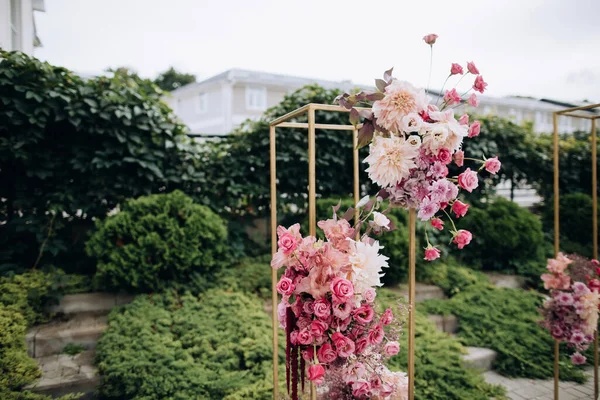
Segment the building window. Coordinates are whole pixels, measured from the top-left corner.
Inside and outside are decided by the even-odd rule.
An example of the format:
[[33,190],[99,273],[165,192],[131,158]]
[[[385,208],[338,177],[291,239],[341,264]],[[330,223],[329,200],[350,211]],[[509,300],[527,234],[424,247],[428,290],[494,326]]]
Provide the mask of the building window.
[[196,112],[199,114],[203,114],[207,112],[208,110],[208,94],[206,93],[201,93],[197,96],[196,101]]
[[16,0],[10,0],[11,24],[11,43],[13,51],[20,50],[22,49],[21,36],[21,11],[20,7],[21,5],[20,1]]
[[255,87],[246,87],[246,108],[252,110],[263,110],[267,108],[267,93],[266,88],[262,87],[259,88]]

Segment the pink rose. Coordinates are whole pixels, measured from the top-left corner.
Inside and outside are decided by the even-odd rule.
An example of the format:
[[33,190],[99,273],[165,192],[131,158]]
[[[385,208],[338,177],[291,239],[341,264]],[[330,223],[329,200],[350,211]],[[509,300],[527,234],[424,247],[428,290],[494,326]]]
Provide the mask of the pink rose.
[[293,234],[286,232],[280,237],[279,238],[278,243],[279,249],[281,249],[285,255],[288,255],[292,253],[297,247],[298,243],[295,238]]
[[297,340],[299,332],[298,330],[295,330],[290,333],[290,340],[291,344],[295,345],[299,342]]
[[369,345],[369,341],[368,336],[364,335],[366,336],[362,336],[356,340],[355,345],[355,350],[356,354],[360,354],[364,352],[368,346]]
[[331,363],[337,359],[337,354],[332,345],[328,343],[326,343],[321,346],[317,352],[317,357],[319,361],[319,362],[327,364]]
[[588,281],[588,286],[590,290],[596,292],[600,292],[600,280],[596,279],[592,279]]
[[384,337],[384,333],[383,328],[381,325],[377,324],[368,332],[368,336],[370,344],[375,345],[376,345],[382,342]]
[[461,98],[457,91],[453,87],[453,89],[446,91],[446,93],[443,98],[445,103],[449,105],[458,104],[462,103],[461,102]]
[[439,218],[433,218],[431,221],[431,225],[435,228],[441,231],[443,228],[444,222]]
[[336,348],[337,354],[341,357],[346,358],[352,355],[355,351],[355,346],[354,342],[340,333],[337,332],[332,335],[332,340]]
[[299,343],[303,345],[308,345],[312,343],[312,339],[313,339],[309,329],[308,328],[304,328],[298,332],[297,341]]
[[370,288],[369,288],[362,293],[364,300],[368,302],[368,303],[372,303],[375,299],[376,295],[376,291],[374,289]]
[[470,205],[460,202],[462,201],[457,200],[453,203],[452,208],[452,210],[455,214],[457,217],[461,217],[465,216],[468,210],[469,206]]
[[313,364],[315,365],[311,365],[308,369],[308,379],[318,385],[322,383],[325,372],[325,370],[323,366],[319,364]]
[[295,288],[293,282],[292,284],[292,280],[284,276],[282,276],[276,287],[277,291],[282,295],[285,296],[290,296],[293,292]]
[[374,315],[374,311],[372,307],[369,305],[364,305],[354,310],[354,320],[358,322],[358,323],[365,324],[365,325],[369,323],[373,320]]
[[399,343],[396,341],[387,342],[384,348],[384,352],[386,356],[393,356],[399,353],[400,347]]
[[307,361],[312,362],[312,361],[314,358],[314,348],[315,347],[311,346],[309,347],[308,347],[304,350],[301,351],[302,358]]
[[384,325],[389,325],[393,320],[393,314],[391,308],[389,308],[385,310],[380,319],[380,322]]
[[467,68],[469,72],[475,75],[479,75],[479,71],[473,62],[467,62]]
[[314,313],[318,318],[325,319],[330,315],[331,315],[331,307],[329,302],[325,299],[318,299],[320,300],[316,300],[313,304],[313,307]]
[[444,164],[448,164],[452,161],[452,156],[450,150],[447,148],[441,148],[438,152],[437,156],[439,161],[443,163]]
[[462,249],[471,242],[472,238],[472,234],[469,231],[460,229],[462,230],[457,231],[453,239],[453,243],[457,244],[458,249]]
[[304,313],[311,315],[314,313],[314,307],[313,309],[314,303],[314,301],[312,300],[307,300],[307,301],[303,303],[303,309]]
[[451,71],[450,74],[452,75],[461,74],[462,76],[463,72],[463,69],[461,65],[457,63],[452,63],[451,67]]
[[468,133],[468,137],[471,138],[478,136],[480,134],[481,124],[479,121],[474,121],[469,128]]
[[470,106],[474,107],[478,107],[479,103],[479,101],[476,94],[474,93],[472,93],[468,99],[467,102]]
[[498,157],[494,157],[494,158],[487,159],[485,162],[485,169],[489,172],[493,174],[495,174],[499,171],[501,167],[501,163],[498,159]]
[[464,163],[464,152],[461,150],[459,150],[455,152],[454,157],[455,164],[459,167],[462,167]]
[[423,40],[429,45],[433,45],[438,37],[438,35],[436,34],[429,34],[425,36],[424,35]]
[[468,192],[472,192],[476,188],[478,187],[478,180],[477,173],[469,168],[468,167],[465,171],[458,176],[458,183],[460,187],[468,191]]
[[361,398],[368,395],[369,391],[371,390],[370,383],[364,379],[359,379],[352,383],[352,395],[357,398]]
[[440,251],[440,250],[434,247],[430,247],[430,248],[425,249],[425,255],[424,259],[428,261],[432,261],[440,257],[441,252]]
[[346,300],[354,295],[354,291],[353,284],[349,280],[339,277],[335,277],[331,283],[330,288],[333,294],[334,301],[339,302],[345,302]]
[[310,329],[311,335],[316,338],[321,337],[326,332],[328,328],[328,324],[320,320],[314,320],[311,322]]
[[483,79],[484,78],[480,75],[478,75],[475,80],[473,85],[473,89],[481,93],[483,93],[488,85]]

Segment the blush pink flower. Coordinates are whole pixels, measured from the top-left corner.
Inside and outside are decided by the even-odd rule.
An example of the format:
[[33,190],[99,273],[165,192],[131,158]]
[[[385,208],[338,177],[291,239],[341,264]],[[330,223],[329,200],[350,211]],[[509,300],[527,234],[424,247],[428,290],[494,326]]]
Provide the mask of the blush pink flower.
[[447,105],[460,104],[461,100],[461,98],[457,91],[453,87],[453,89],[446,91],[445,95],[444,96],[444,101]]
[[444,164],[449,164],[452,160],[452,155],[449,149],[445,148],[440,148],[437,155],[439,161]]
[[331,307],[329,302],[325,299],[319,299],[314,302],[313,305],[314,314],[319,318],[324,319],[330,316],[331,314]]
[[354,310],[353,315],[354,313],[354,320],[361,324],[365,325],[369,323],[373,320],[374,315],[374,311],[372,307],[369,305],[364,305]]
[[356,354],[360,354],[364,352],[368,346],[369,344],[369,340],[367,335],[365,335],[358,338],[355,343],[355,350]]
[[471,138],[478,136],[480,133],[481,125],[480,121],[474,121],[469,128],[468,133],[468,137]]
[[472,192],[474,189],[478,187],[478,180],[477,173],[469,168],[468,167],[465,171],[458,176],[458,183],[461,188],[468,191],[468,192]]
[[585,356],[578,352],[577,352],[572,355],[571,356],[571,360],[574,365],[581,365],[585,364],[586,360],[587,360]]
[[384,352],[386,356],[393,356],[399,353],[400,347],[399,343],[396,341],[387,342],[384,348]]
[[384,335],[383,327],[381,325],[377,324],[368,332],[368,335],[369,341],[371,345],[377,345],[383,341]]
[[462,167],[464,164],[464,152],[461,150],[459,150],[455,152],[454,156],[454,160],[455,164],[459,167]]
[[440,209],[440,204],[437,202],[428,198],[424,198],[419,207],[418,214],[418,218],[423,221],[427,221],[433,217]]
[[458,249],[462,249],[471,242],[472,238],[472,234],[469,231],[460,229],[462,230],[457,231],[454,236],[453,243],[457,244]]
[[457,217],[461,217],[465,216],[468,210],[469,206],[469,205],[462,202],[458,200],[453,203],[452,207],[452,211],[454,212]]
[[339,277],[337,277],[332,280],[330,287],[332,292],[334,302],[344,302],[350,298],[354,295],[354,291],[353,284],[349,280]]
[[431,221],[431,225],[438,230],[443,230],[444,221],[439,218],[433,218]]
[[278,248],[282,251],[284,255],[288,255],[292,253],[302,241],[302,238],[299,232],[300,228],[300,224],[295,224],[287,229],[282,226],[277,227],[278,243]]
[[337,353],[331,344],[327,343],[323,343],[317,352],[317,357],[319,361],[319,362],[327,364],[331,363],[337,359]]
[[390,324],[393,320],[393,313],[391,309],[392,308],[387,308],[382,315],[380,319],[381,324],[382,324],[385,326]]
[[367,396],[371,389],[370,383],[367,380],[363,379],[359,379],[352,383],[352,395],[356,398],[362,398],[365,396]]
[[423,37],[423,40],[429,45],[433,45],[436,41],[439,36],[436,34],[428,34]]
[[475,75],[479,75],[479,71],[475,65],[474,62],[467,62],[467,68],[469,72]]
[[313,320],[310,325],[310,330],[311,334],[314,338],[318,338],[322,336],[326,332],[328,328],[328,324],[321,320],[316,319],[318,320]]
[[309,328],[304,328],[298,332],[297,338],[297,342],[303,345],[308,345],[312,343],[313,338],[312,336]]
[[325,371],[324,367],[320,364],[314,364],[308,367],[308,379],[318,385],[322,383],[324,375],[325,375]]
[[440,257],[441,252],[440,251],[440,250],[435,247],[429,246],[431,247],[426,248],[425,251],[425,255],[424,259],[428,261],[432,261]]
[[452,63],[451,67],[451,71],[450,74],[452,75],[461,74],[462,76],[463,72],[463,68],[460,64],[456,63]]
[[393,135],[390,138],[376,137],[370,146],[370,151],[364,162],[370,165],[366,170],[371,180],[383,188],[394,186],[404,178],[408,178],[411,169],[416,167],[415,160],[419,151],[417,147],[413,146],[402,137]]
[[284,276],[282,276],[276,287],[277,290],[281,295],[286,296],[290,296],[293,292],[295,287],[291,279],[288,278]]
[[469,97],[467,101],[468,104],[473,107],[478,107],[479,103],[479,101],[476,94],[474,93],[472,93]]
[[354,236],[354,229],[350,225],[348,221],[344,219],[340,219],[336,220],[332,219],[327,220],[319,221],[317,225],[324,232],[327,239],[332,242],[336,244],[349,238]]
[[473,85],[473,89],[478,92],[483,93],[488,85],[483,79],[484,78],[480,75],[478,75],[475,80]]
[[353,306],[352,306],[351,302],[347,301],[349,302],[334,303],[333,308],[333,315],[338,318],[344,320],[348,318],[351,315]]
[[460,118],[459,120],[459,124],[462,125],[468,125],[469,123],[469,116],[468,114],[463,114]]
[[367,303],[371,303],[375,300],[376,296],[376,292],[374,289],[370,288],[361,293],[365,301],[369,302]]
[[337,354],[341,357],[346,358],[350,356],[354,353],[355,349],[355,345],[353,341],[342,334],[337,332],[332,335],[332,340],[336,348]]
[[493,174],[495,174],[499,171],[501,167],[501,163],[498,159],[498,157],[492,157],[494,158],[490,158],[485,161],[485,169],[489,172]]
[[415,88],[413,85],[405,81],[401,81],[394,79],[384,90],[385,98],[375,101],[372,108],[373,112],[378,124],[389,131],[397,133],[401,131],[403,117],[413,113],[419,113],[426,109],[428,103],[426,94],[424,90]]

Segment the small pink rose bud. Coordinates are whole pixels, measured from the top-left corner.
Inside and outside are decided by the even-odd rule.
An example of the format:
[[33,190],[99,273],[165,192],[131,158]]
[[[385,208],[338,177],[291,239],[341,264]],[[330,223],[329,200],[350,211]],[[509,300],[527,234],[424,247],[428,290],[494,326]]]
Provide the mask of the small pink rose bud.
[[468,133],[468,137],[471,138],[478,136],[480,133],[481,123],[478,121],[474,121],[469,128]]
[[484,166],[486,170],[492,174],[496,174],[500,169],[501,167],[501,163],[498,159],[498,157],[494,157],[494,158],[487,159]]
[[431,225],[435,228],[441,231],[443,228],[444,222],[439,218],[433,218],[431,221]]
[[478,107],[479,103],[479,101],[476,94],[474,93],[472,93],[468,99],[467,101],[470,106],[474,107]]
[[429,45],[433,45],[436,41],[438,37],[438,35],[436,34],[429,34],[425,36],[424,35],[423,40]]
[[452,211],[456,214],[457,218],[465,216],[468,210],[469,206],[470,205],[460,202],[462,201],[457,200],[453,203],[452,207]]
[[457,244],[458,249],[462,249],[471,242],[472,238],[472,234],[469,231],[465,230],[460,230],[457,232],[455,232],[453,243]]
[[454,157],[455,164],[459,167],[462,167],[464,163],[464,152],[461,150],[459,150],[455,152]]
[[488,85],[483,79],[484,78],[480,75],[478,75],[475,80],[474,82],[473,89],[478,92],[483,93]]
[[460,117],[459,122],[459,124],[462,125],[468,125],[469,121],[469,116],[468,114],[464,114]]
[[425,250],[425,255],[424,259],[428,261],[432,261],[440,257],[440,250],[434,247],[431,246],[426,249]]
[[477,173],[469,168],[468,167],[465,171],[458,176],[458,183],[460,187],[468,191],[468,192],[472,192],[476,188],[478,187],[478,180]]
[[475,75],[478,75],[479,73],[479,71],[475,65],[474,62],[467,62],[467,68],[469,72]]
[[463,69],[461,65],[456,63],[452,63],[451,68],[451,75],[461,74],[462,76],[463,72]]

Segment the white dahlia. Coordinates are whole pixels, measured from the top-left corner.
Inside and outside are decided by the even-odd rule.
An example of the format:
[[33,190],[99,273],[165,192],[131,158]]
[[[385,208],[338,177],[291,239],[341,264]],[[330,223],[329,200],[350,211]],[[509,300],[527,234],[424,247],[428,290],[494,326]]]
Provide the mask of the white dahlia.
[[387,187],[394,186],[404,178],[408,177],[411,169],[417,167],[414,160],[419,152],[419,146],[407,141],[402,137],[394,136],[387,138],[376,136],[370,146],[370,154],[363,160],[370,165],[366,170],[371,180],[382,187]]

